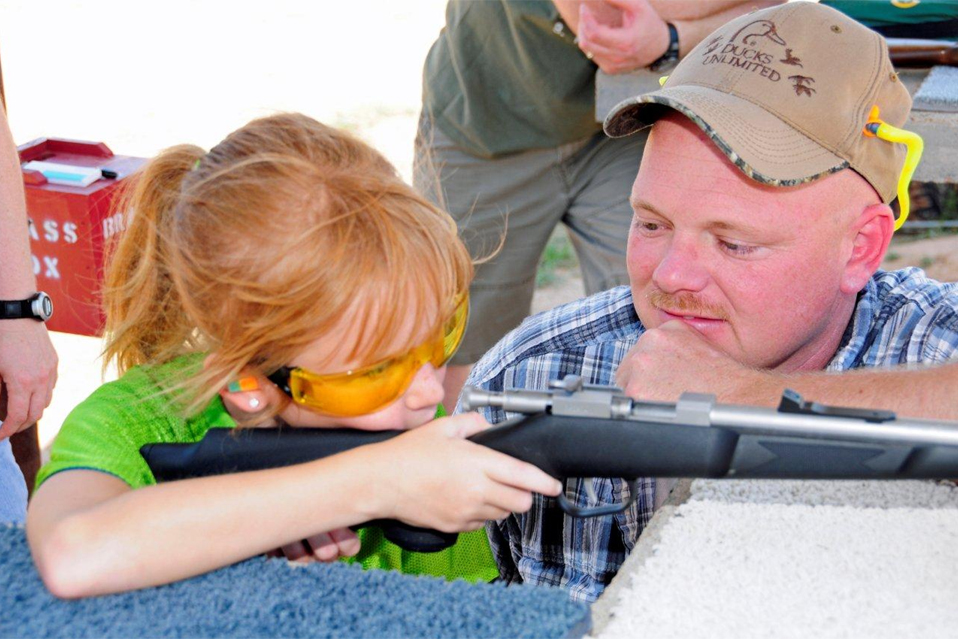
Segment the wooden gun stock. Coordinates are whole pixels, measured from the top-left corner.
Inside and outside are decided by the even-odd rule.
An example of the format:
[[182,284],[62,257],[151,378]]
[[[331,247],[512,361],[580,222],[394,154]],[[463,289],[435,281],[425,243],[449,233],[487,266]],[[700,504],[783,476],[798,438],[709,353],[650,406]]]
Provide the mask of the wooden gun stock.
[[938,65],[958,66],[958,43],[948,41],[899,38],[886,38],[892,63],[896,67],[920,68]]

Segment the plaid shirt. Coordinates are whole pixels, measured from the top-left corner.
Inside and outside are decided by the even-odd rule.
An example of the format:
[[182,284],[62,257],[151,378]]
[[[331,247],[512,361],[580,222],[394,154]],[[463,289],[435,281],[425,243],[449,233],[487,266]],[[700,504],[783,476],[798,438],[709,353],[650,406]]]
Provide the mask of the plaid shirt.
[[[621,286],[529,318],[504,338],[476,365],[467,383],[495,392],[513,388],[547,390],[549,381],[573,374],[581,375],[587,383],[612,385],[617,366],[645,330],[635,312],[629,287]],[[565,516],[554,499],[536,495],[531,511],[486,525],[503,581],[555,585],[568,589],[574,600],[594,601],[616,573],[650,519],[655,497],[655,480],[648,478],[639,481],[640,494],[628,510],[612,517],[578,519]],[[923,272],[914,268],[891,272],[878,271],[859,295],[853,317],[827,370],[834,371],[917,362],[940,362],[951,358],[958,348],[958,283],[943,284],[926,278]],[[620,479],[591,479],[597,499],[605,503],[620,503],[629,498],[629,487]],[[590,505],[582,479],[568,479],[565,495],[579,506]],[[485,408],[484,415],[493,424],[508,417],[500,408]]]

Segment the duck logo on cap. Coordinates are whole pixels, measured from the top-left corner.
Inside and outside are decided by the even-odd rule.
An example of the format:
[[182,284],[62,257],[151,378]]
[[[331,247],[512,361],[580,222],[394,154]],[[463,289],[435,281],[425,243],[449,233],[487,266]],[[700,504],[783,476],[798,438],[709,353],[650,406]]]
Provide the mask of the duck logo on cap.
[[785,47],[786,43],[777,33],[776,26],[771,20],[758,20],[747,24],[740,29],[731,37],[730,42],[735,42],[742,32],[748,32],[739,40],[746,45],[755,45],[755,39],[759,37],[763,37]]
[[[793,49],[787,47],[787,42],[778,34],[775,23],[771,20],[765,19],[750,22],[737,30],[723,46],[724,35],[713,38],[704,48],[702,65],[725,64],[756,73],[772,82],[779,82],[783,74],[771,66],[776,62],[786,65],[803,68],[801,58],[793,54]],[[786,77],[791,81],[796,96],[812,97],[816,90],[811,86],[815,81],[813,77],[797,74]],[[784,48],[784,57],[779,57],[763,50],[765,41]]]
[[793,81],[793,85],[796,95],[805,95],[811,97],[816,91],[807,84],[814,83],[814,78],[800,75],[793,75],[788,78]]

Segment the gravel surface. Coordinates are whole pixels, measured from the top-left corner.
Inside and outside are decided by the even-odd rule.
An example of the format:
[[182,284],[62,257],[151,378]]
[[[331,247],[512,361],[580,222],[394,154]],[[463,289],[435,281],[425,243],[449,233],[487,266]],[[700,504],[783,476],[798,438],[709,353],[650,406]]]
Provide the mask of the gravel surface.
[[692,484],[692,495],[666,523],[652,555],[636,573],[619,575],[630,580],[610,609],[613,616],[598,638],[735,637],[954,637],[958,618],[958,552],[958,487],[928,482],[868,482],[714,481],[698,480]]

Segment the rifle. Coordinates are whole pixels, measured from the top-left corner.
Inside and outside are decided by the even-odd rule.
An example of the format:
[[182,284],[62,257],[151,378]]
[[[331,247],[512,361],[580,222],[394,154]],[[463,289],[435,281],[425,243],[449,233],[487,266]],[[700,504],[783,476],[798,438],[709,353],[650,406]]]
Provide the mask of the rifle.
[[915,39],[905,38],[886,38],[891,60],[894,67],[928,67],[940,65],[958,66],[958,43],[944,40]]
[[[774,478],[807,479],[937,479],[958,477],[958,423],[898,418],[894,412],[829,406],[803,400],[796,392],[786,390],[777,409],[716,403],[715,395],[684,393],[677,403],[650,402],[631,399],[615,386],[586,385],[578,375],[551,382],[549,391],[513,390],[495,393],[467,386],[460,401],[466,410],[489,406],[519,414],[468,439],[537,466],[552,476],[564,479],[582,477],[626,478],[632,486],[630,502],[580,509],[560,494],[557,504],[573,517],[603,516],[626,510],[637,495],[634,482],[640,477]],[[149,444],[140,449],[158,482],[305,463],[366,444],[381,442],[406,432],[297,428],[271,429],[212,429],[196,444]],[[389,520],[365,523],[382,527],[385,538],[410,551],[429,552],[441,550],[455,543],[456,536]]]

